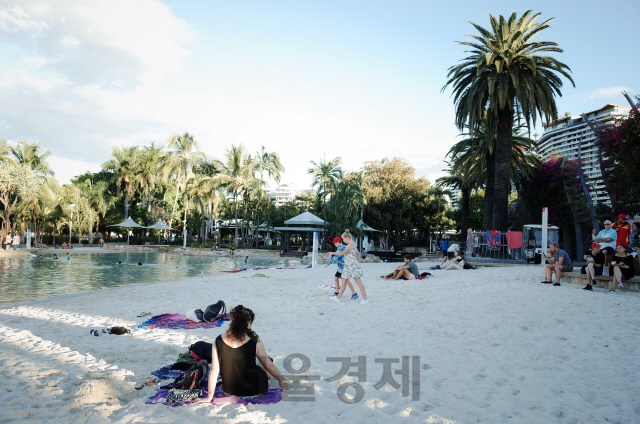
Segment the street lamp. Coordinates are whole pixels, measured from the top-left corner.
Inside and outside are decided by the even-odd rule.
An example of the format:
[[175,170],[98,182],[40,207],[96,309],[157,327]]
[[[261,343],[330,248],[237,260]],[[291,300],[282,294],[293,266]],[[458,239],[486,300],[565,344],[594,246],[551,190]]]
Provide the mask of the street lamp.
[[72,232],[73,216],[73,208],[77,206],[76,204],[70,204],[71,211],[70,228],[69,244],[71,245]]

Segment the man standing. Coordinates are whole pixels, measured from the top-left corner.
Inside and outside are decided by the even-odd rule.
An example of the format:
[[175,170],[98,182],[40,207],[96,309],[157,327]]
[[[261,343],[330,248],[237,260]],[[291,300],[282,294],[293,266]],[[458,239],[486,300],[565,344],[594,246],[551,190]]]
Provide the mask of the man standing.
[[617,222],[610,228],[616,231],[617,235],[616,240],[616,246],[621,244],[628,248],[629,245],[629,236],[631,232],[631,225],[627,222],[625,214],[619,214]]
[[556,286],[560,286],[561,276],[562,272],[571,272],[573,269],[572,259],[564,250],[560,249],[558,244],[553,241],[550,245],[550,251],[552,254],[551,258],[547,257],[543,252],[543,255],[548,262],[545,266],[545,280],[541,283],[548,284],[552,283],[552,274],[554,270],[556,274],[556,282],[552,284]]
[[448,235],[444,235],[440,243],[441,245],[441,249],[442,255],[446,257],[447,256],[448,244]]
[[15,252],[17,248],[20,243],[20,235],[17,233],[14,234],[13,242],[12,247],[13,245],[13,249]]
[[387,274],[381,278],[387,279],[391,279],[396,280],[400,278],[407,280],[416,280],[419,276],[419,272],[418,267],[411,259],[411,255],[406,255],[402,258],[404,259],[404,264],[396,268],[393,273]]

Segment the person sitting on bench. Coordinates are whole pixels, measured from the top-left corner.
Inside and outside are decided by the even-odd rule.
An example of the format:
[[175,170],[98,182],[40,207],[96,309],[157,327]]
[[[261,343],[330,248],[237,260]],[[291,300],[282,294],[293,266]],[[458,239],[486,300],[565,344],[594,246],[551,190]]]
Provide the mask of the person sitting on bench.
[[595,242],[591,244],[591,252],[589,255],[585,255],[584,258],[586,260],[587,264],[581,268],[581,274],[586,274],[587,278],[587,285],[582,289],[592,291],[592,287],[596,282],[595,276],[601,276],[603,272],[603,268],[605,261],[605,254],[601,251],[601,247],[599,243]]

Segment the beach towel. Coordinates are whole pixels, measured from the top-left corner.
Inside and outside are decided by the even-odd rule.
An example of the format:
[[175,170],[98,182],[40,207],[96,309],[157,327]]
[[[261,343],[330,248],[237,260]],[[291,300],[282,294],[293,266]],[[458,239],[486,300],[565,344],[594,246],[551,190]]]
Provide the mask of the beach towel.
[[487,242],[490,248],[496,248],[501,246],[501,235],[502,235],[500,231],[487,230],[486,233],[487,238]]
[[[208,328],[213,328],[222,326],[224,320],[220,320],[211,322],[197,322],[187,319],[186,315],[176,314],[164,314],[155,316],[139,325],[138,328],[160,329],[158,328],[167,329],[185,329]],[[229,319],[226,315],[224,319]]]
[[523,247],[523,237],[522,232],[518,231],[508,231],[506,234],[506,239],[509,249],[515,249]]
[[156,376],[161,379],[171,379],[175,380],[177,378],[182,376],[186,372],[180,370],[172,369],[172,363],[159,369],[155,371],[151,372],[151,374]]
[[[211,404],[266,404],[277,403],[282,400],[281,393],[282,389],[278,388],[270,389],[265,393],[255,398],[245,399],[234,397],[226,396],[222,391],[221,383],[219,381],[215,389],[214,397]],[[167,401],[167,396],[169,393],[169,389],[158,389],[155,394],[150,397],[145,403],[148,404],[158,404],[158,403],[174,407],[182,406],[189,403],[179,404],[172,404]],[[202,389],[202,397],[208,396],[207,384]]]
[[332,285],[318,285],[318,289],[323,290],[335,289],[334,288],[334,286]]

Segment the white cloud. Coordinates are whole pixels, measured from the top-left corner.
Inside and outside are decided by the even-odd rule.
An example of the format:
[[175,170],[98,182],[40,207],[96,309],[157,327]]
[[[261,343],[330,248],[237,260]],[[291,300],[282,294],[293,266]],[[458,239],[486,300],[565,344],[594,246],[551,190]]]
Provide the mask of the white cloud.
[[76,160],[54,156],[49,156],[47,160],[51,168],[55,174],[55,177],[59,184],[68,184],[71,182],[71,178],[89,172],[99,172],[101,168],[100,164],[78,160]]
[[622,86],[616,86],[618,87],[603,88],[597,89],[590,92],[578,94],[572,96],[577,99],[590,101],[594,100],[605,99],[612,99],[617,97],[621,95],[623,91],[631,91],[630,88]]

